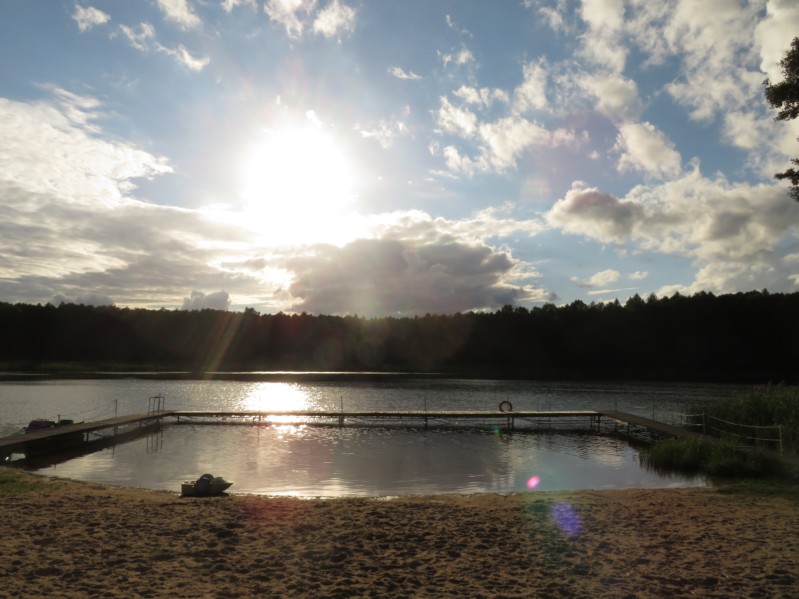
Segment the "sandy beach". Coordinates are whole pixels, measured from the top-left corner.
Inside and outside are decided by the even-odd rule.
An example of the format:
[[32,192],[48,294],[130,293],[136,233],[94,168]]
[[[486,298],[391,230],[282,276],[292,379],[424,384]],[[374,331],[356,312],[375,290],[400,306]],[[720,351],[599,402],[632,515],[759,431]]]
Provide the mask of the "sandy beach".
[[799,502],[795,498],[744,493],[729,494],[710,489],[592,491],[498,495],[322,499],[273,498],[244,495],[210,498],[184,498],[172,493],[98,485],[14,473],[24,486],[11,492],[0,487],[1,597],[716,597],[795,597],[799,586]]

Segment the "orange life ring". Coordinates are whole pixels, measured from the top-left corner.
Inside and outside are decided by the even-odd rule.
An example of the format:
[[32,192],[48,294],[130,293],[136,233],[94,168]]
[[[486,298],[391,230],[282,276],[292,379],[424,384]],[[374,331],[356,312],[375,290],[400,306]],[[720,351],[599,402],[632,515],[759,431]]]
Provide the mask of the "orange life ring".
[[505,411],[511,412],[513,411],[513,407],[510,401],[505,400],[499,403],[499,410],[502,412],[507,412]]

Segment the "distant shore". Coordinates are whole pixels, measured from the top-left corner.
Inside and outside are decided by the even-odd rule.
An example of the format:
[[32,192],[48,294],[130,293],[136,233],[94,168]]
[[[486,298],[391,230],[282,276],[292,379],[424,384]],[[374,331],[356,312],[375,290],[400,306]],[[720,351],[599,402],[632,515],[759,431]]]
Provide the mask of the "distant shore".
[[725,493],[709,489],[629,490],[368,499],[356,498],[310,500],[241,495],[204,499],[182,498],[172,493],[98,485],[44,477],[2,469],[0,473],[0,547],[6,559],[0,561],[1,597],[33,596],[174,597],[306,597],[654,597],[677,596],[728,597],[791,597],[799,584],[799,500],[795,494],[770,495],[751,491]]
[[633,371],[627,372],[566,371],[551,373],[545,376],[529,376],[520,372],[471,370],[467,372],[453,371],[438,372],[394,371],[272,371],[253,370],[221,371],[208,372],[177,369],[118,369],[93,366],[84,368],[61,364],[15,369],[13,365],[0,365],[0,383],[5,382],[68,380],[116,380],[128,378],[148,380],[215,380],[253,382],[362,382],[399,381],[411,379],[458,379],[540,381],[547,382],[569,381],[574,382],[674,384],[727,384],[744,386],[766,384],[769,380],[744,374],[736,380],[719,373],[673,373]]

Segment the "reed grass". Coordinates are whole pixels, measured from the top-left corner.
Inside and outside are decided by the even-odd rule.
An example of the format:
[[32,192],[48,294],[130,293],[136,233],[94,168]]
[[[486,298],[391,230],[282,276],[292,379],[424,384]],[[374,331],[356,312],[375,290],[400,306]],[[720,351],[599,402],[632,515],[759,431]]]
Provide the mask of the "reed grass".
[[710,439],[706,440],[687,439],[661,441],[644,449],[642,456],[643,465],[661,473],[670,473],[674,472],[690,475],[700,474],[713,478],[726,479],[774,477],[781,473],[780,465],[774,460],[756,449],[744,450],[727,441]]
[[[644,450],[642,457],[643,464],[661,472],[680,472],[686,474],[703,474],[712,478],[768,478],[782,473],[781,465],[763,449],[795,454],[799,449],[799,387],[766,385],[753,388],[739,395],[694,408],[694,426],[700,426],[710,435],[717,438],[704,440],[686,439],[659,442]],[[770,430],[754,427],[775,427]]]
[[[712,424],[720,427],[725,432],[706,430],[710,434],[722,436],[749,438],[761,436],[753,427],[779,427],[779,433],[773,431],[763,435],[769,439],[781,439],[781,445],[773,441],[760,443],[772,449],[788,452],[799,453],[799,386],[766,385],[757,387],[731,398],[720,400],[704,406],[691,409],[694,414],[704,414],[704,422],[709,430]],[[703,424],[698,416],[695,420],[696,425]],[[741,427],[731,426],[724,423],[738,423]]]

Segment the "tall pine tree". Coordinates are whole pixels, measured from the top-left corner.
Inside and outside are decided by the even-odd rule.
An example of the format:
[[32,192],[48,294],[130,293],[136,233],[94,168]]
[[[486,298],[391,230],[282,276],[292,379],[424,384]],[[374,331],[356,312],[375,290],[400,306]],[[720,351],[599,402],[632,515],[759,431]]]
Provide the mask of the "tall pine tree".
[[[792,120],[799,116],[799,37],[793,39],[791,47],[780,62],[782,68],[784,80],[778,83],[771,83],[769,79],[764,80],[765,96],[771,106],[780,110],[774,120]],[[781,180],[787,179],[792,183],[789,192],[790,197],[799,202],[799,171],[794,168],[790,168],[783,172],[774,174],[776,178]],[[793,165],[799,166],[799,159],[791,159]]]

